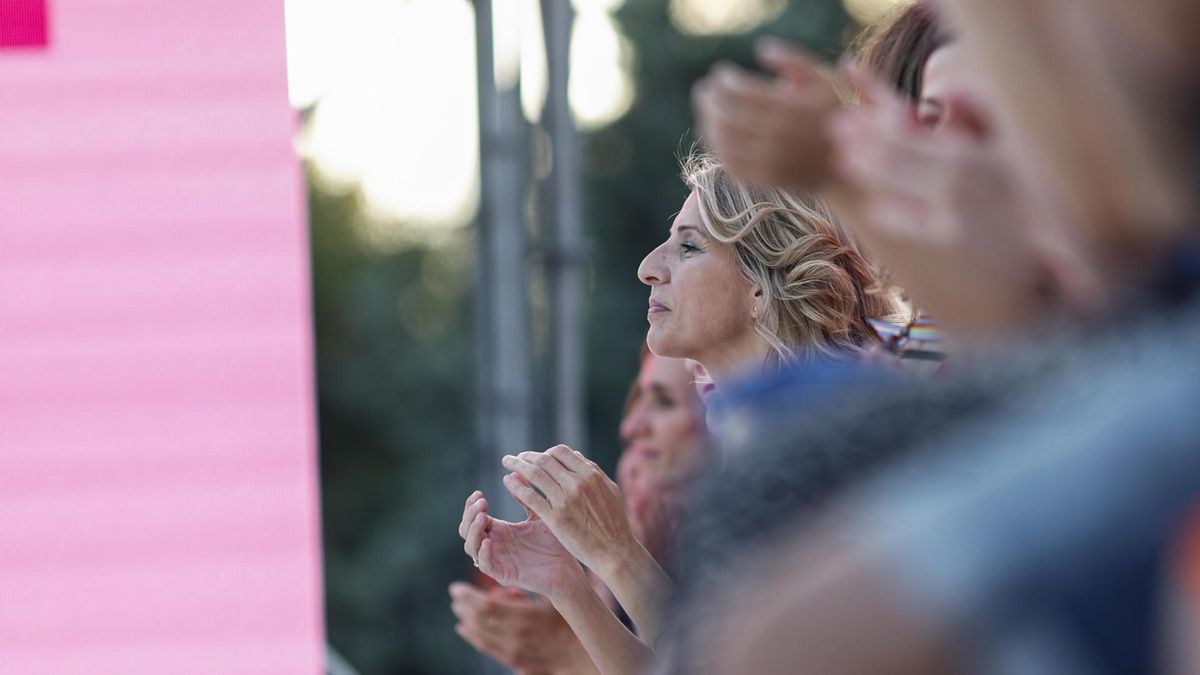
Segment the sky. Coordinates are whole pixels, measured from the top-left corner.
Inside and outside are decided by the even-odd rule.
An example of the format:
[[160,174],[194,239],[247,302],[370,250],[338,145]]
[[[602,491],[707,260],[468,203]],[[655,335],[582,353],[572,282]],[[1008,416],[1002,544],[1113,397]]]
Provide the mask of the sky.
[[[478,144],[473,5],[466,0],[286,0],[290,98],[297,109],[316,105],[307,133],[298,143],[302,155],[312,159],[325,178],[343,185],[360,184],[380,226],[403,221],[406,227],[444,228],[467,224],[478,205]],[[611,16],[624,0],[572,0],[577,16],[572,37],[570,99],[577,124],[584,129],[602,126],[621,116],[633,102],[632,70],[637,55]],[[545,98],[546,68],[538,0],[496,0],[497,80],[510,81],[520,72],[522,104],[528,118],[535,118]],[[780,12],[787,0],[669,0],[672,19],[680,30],[693,33],[751,30]],[[853,13],[868,21],[898,0],[845,0]]]

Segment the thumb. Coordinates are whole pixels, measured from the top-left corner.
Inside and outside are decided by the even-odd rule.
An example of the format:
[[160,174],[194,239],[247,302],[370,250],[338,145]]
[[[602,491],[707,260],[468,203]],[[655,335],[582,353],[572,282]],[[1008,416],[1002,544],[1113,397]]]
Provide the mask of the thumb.
[[765,69],[794,84],[803,84],[819,81],[823,76],[818,62],[808,53],[797,47],[775,38],[762,38],[755,43],[755,52],[759,62]]

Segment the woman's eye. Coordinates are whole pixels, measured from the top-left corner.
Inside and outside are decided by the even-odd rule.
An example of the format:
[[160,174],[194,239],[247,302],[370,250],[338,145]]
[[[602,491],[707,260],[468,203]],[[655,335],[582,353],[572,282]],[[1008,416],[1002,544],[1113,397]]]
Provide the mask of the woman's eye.
[[685,242],[681,244],[681,252],[686,255],[692,254],[701,250],[701,248],[690,242]]

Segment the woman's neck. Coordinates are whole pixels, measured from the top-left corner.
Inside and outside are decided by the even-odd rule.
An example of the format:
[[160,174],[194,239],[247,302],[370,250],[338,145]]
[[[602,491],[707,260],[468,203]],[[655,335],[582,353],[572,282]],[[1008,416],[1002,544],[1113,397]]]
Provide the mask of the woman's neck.
[[764,373],[771,346],[760,336],[755,334],[743,343],[735,347],[710,354],[696,360],[702,365],[712,380],[718,391],[735,381],[758,376]]

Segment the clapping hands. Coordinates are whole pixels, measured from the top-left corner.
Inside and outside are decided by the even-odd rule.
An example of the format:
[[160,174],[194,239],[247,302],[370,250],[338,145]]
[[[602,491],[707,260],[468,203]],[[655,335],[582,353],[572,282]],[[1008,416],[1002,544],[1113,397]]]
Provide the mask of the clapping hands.
[[531,512],[525,521],[513,523],[494,518],[487,513],[488,504],[481,491],[476,491],[466,501],[458,532],[464,540],[464,549],[481,571],[502,584],[553,597],[587,582],[577,561],[559,542],[545,522]]
[[606,570],[620,561],[622,552],[637,544],[630,527],[623,498],[617,485],[595,464],[576,451],[564,445],[558,445],[544,452],[526,452],[502,458],[502,466],[514,472],[504,477],[504,484],[514,497],[540,518],[562,545],[581,562],[605,577]]

